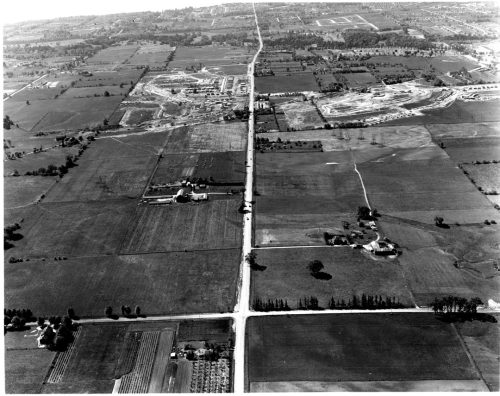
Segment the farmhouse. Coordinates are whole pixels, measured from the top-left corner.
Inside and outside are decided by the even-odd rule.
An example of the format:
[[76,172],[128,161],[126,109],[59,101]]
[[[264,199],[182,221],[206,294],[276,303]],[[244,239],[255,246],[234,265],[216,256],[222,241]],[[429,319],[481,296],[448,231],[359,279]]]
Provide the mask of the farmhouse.
[[394,254],[396,253],[395,249],[395,245],[391,243],[383,241],[373,241],[368,244],[364,245],[363,244],[363,248],[368,251],[377,255],[385,255]]
[[192,201],[204,201],[208,200],[208,194],[206,193],[191,193],[190,196]]

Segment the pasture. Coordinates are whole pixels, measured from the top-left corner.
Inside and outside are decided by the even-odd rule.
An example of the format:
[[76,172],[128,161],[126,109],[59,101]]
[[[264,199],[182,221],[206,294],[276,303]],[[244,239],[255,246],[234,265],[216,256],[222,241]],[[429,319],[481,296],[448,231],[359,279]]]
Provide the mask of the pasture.
[[489,164],[469,165],[463,165],[463,169],[468,172],[468,177],[475,182],[476,186],[487,192],[491,192],[493,191],[500,192],[500,164],[496,163]]
[[474,137],[481,138],[485,138],[500,137],[500,122],[486,122],[484,123],[470,123],[448,124],[432,124],[426,125],[426,129],[428,130],[435,141],[440,141],[440,139],[447,139],[470,138]]
[[[296,308],[298,300],[306,296],[313,296],[319,299],[319,307],[328,308],[328,303],[331,297],[340,302],[342,298],[347,303],[355,294],[359,300],[363,294],[375,296],[380,294],[383,298],[394,297],[407,307],[413,307],[412,297],[407,289],[402,267],[397,260],[371,256],[360,250],[355,250],[348,247],[326,247],[320,248],[316,247],[306,248],[274,249],[259,249],[254,251],[257,255],[257,263],[268,268],[262,271],[252,271],[251,302],[257,297],[263,300],[286,299],[292,309]],[[329,280],[317,279],[312,276],[307,265],[314,260],[320,260],[324,265],[323,271],[333,277]],[[369,239],[361,239],[358,243],[367,243]]]
[[311,71],[303,73],[283,74],[275,76],[255,77],[255,91],[262,94],[269,93],[301,92],[308,91],[318,91],[319,88]]
[[96,54],[92,57],[88,59],[86,63],[91,66],[114,65],[118,65],[124,63],[134,55],[137,51],[139,47],[136,45],[120,45],[118,46],[113,46],[103,49]]
[[136,206],[136,202],[129,200],[110,200],[98,202],[68,202],[42,203],[25,210],[23,214],[24,221],[20,233],[25,237],[15,243],[16,247],[8,250],[7,256],[18,256],[34,258],[50,258],[63,255],[69,256],[108,254],[116,253],[133,217]]
[[[395,314],[318,315],[262,317],[251,318],[247,321],[248,381],[251,390],[254,383],[262,382],[315,381],[338,383],[356,381],[398,381],[391,390],[405,390],[405,381],[480,380],[479,375],[469,359],[452,325],[437,320],[433,314]],[[377,390],[385,390],[382,382]]]
[[466,223],[480,223],[487,219],[493,219],[500,220],[500,216],[485,197],[470,182],[464,174],[449,160],[430,160],[398,161],[395,167],[395,163],[375,162],[359,164],[358,169],[363,178],[370,203],[382,213],[386,213],[396,217],[406,218],[432,224],[435,216],[442,212],[441,216],[447,219],[450,224],[455,222]]
[[[9,394],[28,394],[41,393],[42,388],[42,384],[49,370],[56,353],[43,349],[41,350],[36,348],[36,342],[34,337],[31,337],[32,347],[24,349],[8,348],[5,352],[5,384],[5,392]],[[7,333],[6,338],[9,338],[10,334]]]
[[169,206],[139,206],[129,225],[122,244],[121,253],[129,254],[176,251],[185,250],[222,249],[238,248],[241,244],[241,215],[238,211],[240,199],[227,199],[197,203],[173,204]]
[[185,68],[193,66],[198,67],[201,65],[208,67],[232,66],[243,63],[248,65],[254,52],[249,53],[248,50],[236,47],[196,47],[192,46],[188,47],[179,46],[176,50],[174,58],[169,64],[169,69],[178,69],[185,70]]
[[[5,305],[11,307],[28,306],[38,315],[62,315],[70,305],[80,317],[103,317],[105,306],[111,306],[118,315],[121,305],[140,306],[143,313],[147,315],[174,314],[232,311],[235,301],[236,285],[241,255],[239,248],[198,252],[185,252],[139,255],[107,256],[72,258],[62,261],[47,260],[43,262],[36,260],[20,263],[5,263],[5,281],[8,286],[5,295]],[[26,282],[27,276],[38,282]]]

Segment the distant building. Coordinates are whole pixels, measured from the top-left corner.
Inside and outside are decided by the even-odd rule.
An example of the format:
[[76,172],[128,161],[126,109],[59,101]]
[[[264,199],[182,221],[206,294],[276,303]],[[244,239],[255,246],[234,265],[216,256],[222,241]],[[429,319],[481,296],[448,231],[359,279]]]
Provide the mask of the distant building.
[[389,242],[383,241],[373,241],[368,244],[364,245],[363,244],[363,248],[368,251],[377,255],[385,255],[396,254],[395,245]]

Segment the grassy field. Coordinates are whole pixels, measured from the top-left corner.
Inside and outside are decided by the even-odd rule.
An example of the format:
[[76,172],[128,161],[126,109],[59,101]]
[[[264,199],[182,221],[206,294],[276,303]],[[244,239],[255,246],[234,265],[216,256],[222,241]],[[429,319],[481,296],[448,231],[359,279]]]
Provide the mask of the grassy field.
[[358,206],[365,204],[361,184],[347,153],[330,152],[328,153],[302,153],[256,154],[256,183],[256,244],[310,244],[324,244],[323,235],[324,228],[341,227],[341,220],[354,221]]
[[448,124],[430,124],[426,125],[426,128],[430,133],[435,141],[440,141],[440,139],[445,139],[449,138],[453,139],[464,138],[470,138],[474,137],[483,138],[500,137],[500,123],[496,122],[486,122],[482,123],[470,123]]
[[184,70],[187,67],[194,66],[199,67],[200,63],[207,67],[214,66],[231,66],[235,64],[244,63],[248,65],[254,52],[250,53],[246,50],[236,47],[184,47],[180,46],[176,50],[174,58],[169,64],[169,69],[180,69]]
[[354,87],[365,87],[375,83],[376,81],[375,77],[372,74],[368,73],[347,73],[343,75],[346,77],[348,86],[351,88]]
[[135,215],[129,226],[121,248],[121,253],[139,253],[187,250],[238,248],[241,244],[241,214],[237,211],[240,203],[238,199],[223,200],[203,202],[199,204],[192,203],[178,204],[170,206],[144,206],[138,207]]
[[[337,300],[345,299],[346,304],[355,294],[359,299],[363,293],[367,295],[380,295],[384,297],[395,297],[407,306],[413,306],[412,298],[407,289],[401,265],[397,260],[376,258],[361,251],[345,247],[339,248],[326,247],[322,248],[268,249],[255,250],[258,264],[268,267],[263,271],[252,271],[251,301],[258,297],[264,300],[286,299],[291,307],[295,308],[299,299],[308,296],[314,296],[318,298],[320,307],[328,308],[328,302],[332,296]],[[325,265],[322,271],[333,276],[330,280],[319,280],[310,275],[308,263],[314,260],[319,260]]]
[[218,183],[239,183],[243,184],[245,177],[245,151],[231,152],[225,152],[212,153],[178,154],[171,154],[162,158],[153,178],[153,183],[168,182],[174,182],[186,177],[195,178],[203,178],[208,179],[213,176],[214,181]]
[[428,223],[433,223],[435,215],[441,211],[448,222],[473,223],[479,223],[487,219],[500,219],[500,217],[491,204],[470,182],[465,175],[448,160],[439,160],[399,161],[393,163],[373,162],[361,164],[358,168],[363,177],[369,200],[372,206],[385,213],[398,217],[407,218]]
[[361,314],[357,315],[331,315],[252,318],[247,322],[248,374],[247,381],[251,384],[255,382],[294,381],[318,381],[333,382],[356,381],[409,381],[432,380],[478,380],[479,376],[469,360],[452,325],[438,321],[432,314]]
[[32,343],[32,347],[28,349],[7,349],[5,352],[5,392],[11,394],[28,394],[41,393],[42,384],[48,372],[56,353],[45,350],[36,349],[36,343],[35,338],[31,338]]
[[301,101],[297,101],[280,105],[279,108],[285,112],[286,121],[288,126],[297,130],[312,129],[317,126],[323,127],[324,123],[318,113],[316,109],[313,105],[308,102]]
[[452,124],[461,123],[474,123],[495,122],[500,121],[500,112],[498,112],[500,102],[498,99],[489,101],[477,102],[469,102],[455,101],[450,107],[435,110],[425,111],[423,116],[418,116],[398,119],[384,123],[383,125],[391,126],[396,125],[402,125],[443,124],[448,123]]
[[494,191],[500,192],[500,164],[490,163],[492,164],[468,165],[463,165],[463,169],[468,172],[468,177],[472,180],[474,180],[475,184],[482,189],[487,192]]
[[494,266],[499,251],[497,241],[500,237],[500,228],[496,226],[453,226],[447,229],[425,224],[383,216],[379,224],[382,233],[399,244],[403,251],[399,259],[410,289],[418,305],[429,305],[435,297],[451,295],[456,295],[466,297],[479,297],[486,302],[489,298],[497,301],[500,297],[500,279]]
[[4,207],[7,208],[24,206],[32,203],[39,199],[41,195],[46,193],[56,182],[56,177],[26,176],[21,176],[19,177],[14,177],[4,178]]
[[[44,262],[36,261],[11,264],[5,263],[5,279],[8,286],[5,296],[5,303],[7,307],[29,306],[36,315],[61,315],[65,313],[68,306],[72,306],[78,315],[85,317],[100,317],[104,315],[104,308],[109,305],[119,314],[121,305],[127,304],[133,307],[138,304],[146,315],[193,313],[231,311],[234,303],[240,256],[240,249],[228,249],[219,251],[187,252],[141,255],[107,256],[68,259],[64,261],[48,260]],[[25,282],[28,276],[38,282]]]
[[122,45],[118,46],[114,46],[106,48],[100,51],[95,55],[87,60],[87,65],[117,64],[123,63],[137,52],[139,46],[135,45]]
[[449,156],[457,163],[490,160],[500,160],[500,136],[498,137],[485,137],[446,139],[441,139],[445,146],[445,149]]
[[124,97],[118,96],[82,98],[65,98],[62,96],[57,99],[45,100],[32,100],[29,105],[8,100],[4,104],[4,114],[8,115],[13,121],[21,127],[33,132],[63,130],[75,130],[102,124],[103,120],[111,115]]
[[24,212],[24,220],[20,233],[25,237],[15,243],[16,247],[8,250],[5,256],[40,257],[49,258],[62,255],[70,256],[108,254],[116,253],[128,228],[136,207],[136,202],[128,200],[124,201],[111,200],[99,202],[72,202],[42,203],[32,207]]
[[499,392],[499,367],[498,356],[500,352],[500,330],[498,322],[500,318],[498,315],[495,315],[496,323],[478,321],[458,323],[455,325],[468,348],[480,371],[490,391],[495,392]]
[[318,91],[319,88],[311,72],[307,72],[303,73],[296,73],[285,75],[259,77],[255,78],[255,91],[262,93],[298,92],[307,91]]

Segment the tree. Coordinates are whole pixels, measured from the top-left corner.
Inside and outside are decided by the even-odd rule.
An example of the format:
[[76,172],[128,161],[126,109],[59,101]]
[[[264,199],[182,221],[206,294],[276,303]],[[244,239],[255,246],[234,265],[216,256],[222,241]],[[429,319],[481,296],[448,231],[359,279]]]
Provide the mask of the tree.
[[319,260],[312,260],[308,265],[308,269],[310,270],[311,274],[315,274],[321,271],[324,267],[323,263]]
[[110,93],[106,90],[105,92],[104,90],[104,95],[105,97],[109,97],[110,95]]
[[439,227],[443,225],[444,221],[443,217],[437,216],[434,218],[435,224],[435,225]]
[[137,305],[135,308],[135,314],[138,316],[142,315],[141,314],[141,310],[139,306]]
[[75,318],[75,312],[73,308],[71,307],[70,307],[67,309],[67,313],[68,317],[72,319]]
[[358,213],[357,211],[358,218],[363,219],[371,219],[370,213],[370,209],[366,206],[362,206],[358,207]]
[[30,103],[28,99],[26,102],[26,105],[30,105]]
[[106,317],[111,317],[113,313],[113,311],[112,307],[108,306],[109,307],[106,307],[104,312]]
[[5,115],[3,119],[3,128],[7,130],[10,130],[11,126],[14,124],[13,122],[8,115]]
[[38,327],[43,328],[45,325],[45,318],[41,317],[38,317],[37,322]]
[[25,320],[22,318],[16,315],[11,319],[12,330],[21,330],[24,328],[25,324]]

